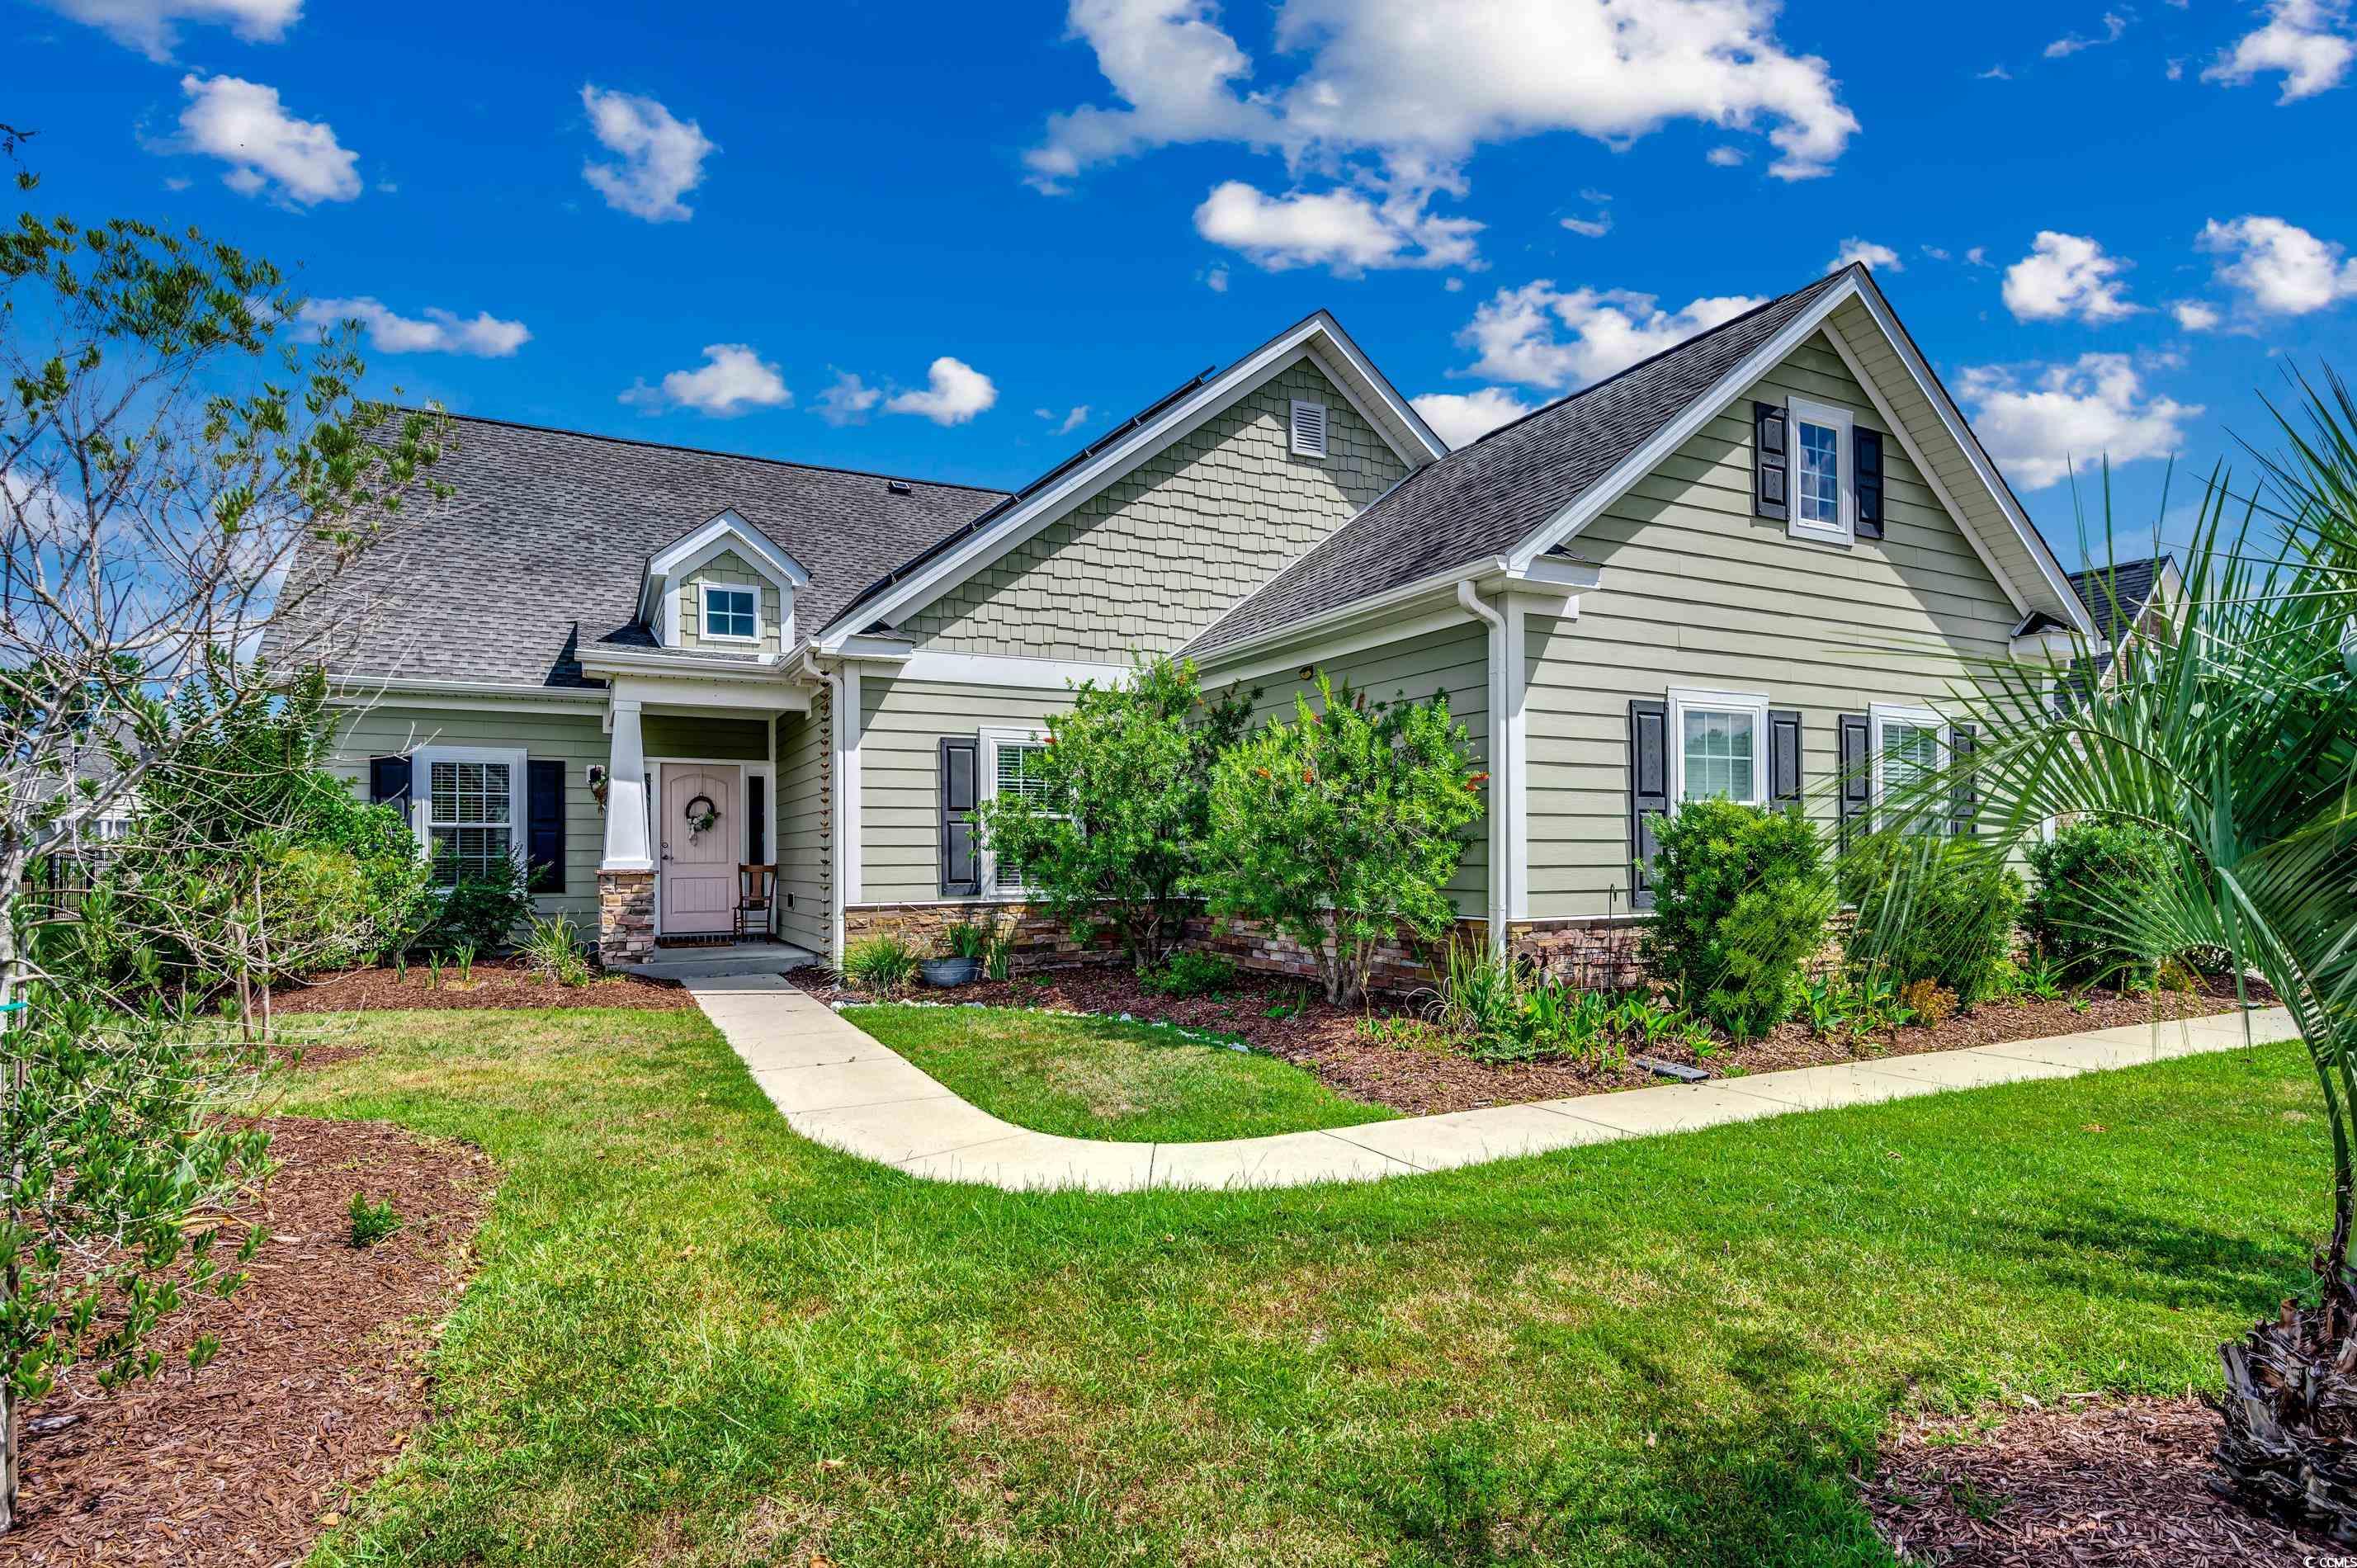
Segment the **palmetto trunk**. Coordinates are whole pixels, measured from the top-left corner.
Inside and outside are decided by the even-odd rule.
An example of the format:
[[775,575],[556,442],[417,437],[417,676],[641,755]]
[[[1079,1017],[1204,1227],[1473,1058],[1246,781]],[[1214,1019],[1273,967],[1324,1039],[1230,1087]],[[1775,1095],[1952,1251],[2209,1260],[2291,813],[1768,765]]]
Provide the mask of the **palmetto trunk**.
[[2277,1318],[2258,1324],[2244,1339],[2222,1347],[2227,1385],[2221,1404],[2224,1428],[2214,1457],[2223,1474],[2220,1488],[2288,1523],[2309,1529],[2339,1544],[2357,1546],[2357,1287],[2345,1268],[2319,1258],[2322,1301],[2311,1307],[2286,1301]]

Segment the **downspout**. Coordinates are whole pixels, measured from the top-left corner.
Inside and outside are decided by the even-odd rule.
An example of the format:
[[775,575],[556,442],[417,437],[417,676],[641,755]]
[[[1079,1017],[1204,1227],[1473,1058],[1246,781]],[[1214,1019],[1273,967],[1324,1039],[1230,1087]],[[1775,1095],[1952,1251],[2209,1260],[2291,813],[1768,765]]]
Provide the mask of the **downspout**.
[[1510,798],[1512,784],[1507,755],[1506,732],[1508,703],[1505,683],[1507,618],[1477,596],[1471,578],[1460,578],[1455,585],[1458,605],[1488,626],[1489,761],[1491,775],[1489,799],[1489,861],[1486,878],[1488,930],[1491,952],[1502,954],[1506,947],[1511,912],[1508,861],[1511,851],[1509,812],[1518,807]]
[[843,721],[844,679],[840,663],[821,672],[828,693],[828,734],[823,739],[829,754],[829,940],[828,963],[839,972],[845,959],[846,908],[846,805],[844,776]]

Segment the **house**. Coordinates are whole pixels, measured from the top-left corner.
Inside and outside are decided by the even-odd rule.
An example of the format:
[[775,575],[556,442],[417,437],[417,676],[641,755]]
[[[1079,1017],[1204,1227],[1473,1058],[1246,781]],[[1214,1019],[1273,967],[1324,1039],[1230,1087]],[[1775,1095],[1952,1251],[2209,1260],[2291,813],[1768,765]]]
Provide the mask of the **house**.
[[1485,754],[1491,809],[1452,890],[1467,926],[1544,951],[1647,906],[1648,816],[1696,795],[1794,800],[1840,770],[1857,779],[1823,811],[1870,814],[1878,785],[1963,743],[1939,711],[1959,659],[2040,648],[2038,626],[2093,634],[2089,611],[1866,269],[1853,266],[1810,284],[1450,453],[1334,317],[1321,311],[1171,393],[1014,494],[464,418],[439,473],[457,499],[411,518],[311,602],[350,624],[330,668],[348,710],[339,766],[374,798],[405,803],[422,842],[461,866],[508,844],[533,860],[538,905],[592,923],[609,961],[642,958],[656,939],[726,929],[738,861],[780,865],[780,935],[822,956],[868,931],[1020,898],[965,821],[976,800],[1023,786],[1027,757],[1075,681],[1120,679],[1134,653],[1183,653],[1216,685],[1247,682],[1275,710],[1318,669],[1380,696],[1444,693]]

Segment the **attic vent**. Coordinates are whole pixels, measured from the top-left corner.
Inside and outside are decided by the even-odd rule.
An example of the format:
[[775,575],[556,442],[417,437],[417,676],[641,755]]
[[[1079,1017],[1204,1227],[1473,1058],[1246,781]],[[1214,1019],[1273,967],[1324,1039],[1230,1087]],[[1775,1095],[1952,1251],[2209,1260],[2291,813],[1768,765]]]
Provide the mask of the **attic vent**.
[[1295,400],[1291,403],[1290,449],[1293,455],[1321,458],[1328,455],[1328,409],[1324,403]]
[[887,485],[888,493],[898,495],[909,495],[912,493],[912,486],[905,480],[888,479]]

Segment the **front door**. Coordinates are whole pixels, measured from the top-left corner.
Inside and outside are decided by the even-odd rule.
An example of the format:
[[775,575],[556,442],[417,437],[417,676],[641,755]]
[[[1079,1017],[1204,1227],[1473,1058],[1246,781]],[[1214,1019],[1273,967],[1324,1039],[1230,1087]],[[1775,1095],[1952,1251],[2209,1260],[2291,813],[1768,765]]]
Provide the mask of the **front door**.
[[[742,842],[740,768],[728,765],[663,763],[660,770],[659,799],[661,933],[668,936],[733,931],[740,845]],[[709,826],[699,828],[697,820],[708,811],[714,815]]]

